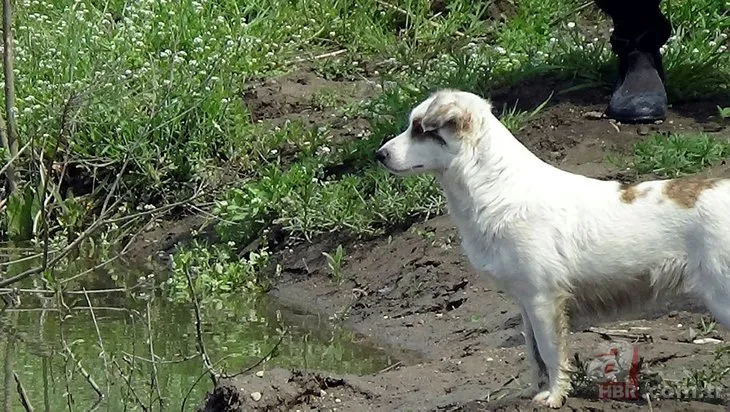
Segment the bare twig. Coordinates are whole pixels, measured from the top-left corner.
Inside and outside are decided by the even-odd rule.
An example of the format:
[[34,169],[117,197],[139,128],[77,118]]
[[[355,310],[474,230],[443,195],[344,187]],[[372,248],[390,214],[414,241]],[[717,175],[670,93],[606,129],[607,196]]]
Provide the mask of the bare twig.
[[[40,266],[32,268],[10,278],[0,280],[0,287],[5,287],[20,281],[28,277],[42,272],[47,268],[55,265],[83,241],[95,233],[98,229],[104,225],[127,220],[156,213],[162,212],[183,204],[187,203],[203,194],[199,193],[191,199],[170,204],[154,210],[141,212],[136,214],[114,219],[105,219],[105,216],[102,216],[93,223],[85,230],[72,242],[63,249],[47,263],[46,267]],[[112,207],[105,212],[108,214]]]
[[148,409],[138,396],[128,377],[124,375],[123,371],[117,361],[113,358],[112,363],[117,369],[120,375],[125,382],[128,388],[134,397],[136,401],[143,411],[147,411]]
[[[7,119],[7,126],[0,115],[0,140],[4,148],[8,150],[12,158],[15,158],[18,152],[17,131],[17,126],[15,116],[15,98],[13,64],[13,48],[12,25],[12,7],[11,0],[3,0],[3,58],[5,89],[5,107]],[[10,194],[17,190],[17,178],[14,165],[10,161],[6,168],[7,183]]]
[[243,370],[236,373],[232,375],[222,375],[222,378],[229,379],[245,374],[249,372],[258,366],[265,361],[271,358],[276,351],[277,351],[283,340],[288,333],[288,329],[287,331],[281,334],[276,344],[271,348],[267,354],[262,357],[256,362]]
[[13,364],[15,349],[15,328],[17,320],[17,314],[11,314],[11,330],[7,339],[5,351],[4,368],[4,412],[12,412],[11,397],[11,390],[13,379]]
[[33,408],[29,400],[25,390],[19,377],[17,373],[13,372],[14,379],[16,383],[16,388],[21,401],[21,403],[24,408],[26,412],[32,412]]
[[601,335],[604,339],[609,340],[613,340],[613,338],[617,338],[630,339],[636,342],[652,342],[653,340],[652,336],[648,334],[644,333],[632,333],[628,330],[622,329],[607,329],[596,327],[590,327],[584,331]]
[[[383,0],[374,0],[382,6],[398,12],[407,16],[411,19],[415,21],[413,14],[406,10],[394,5],[390,4]],[[426,20],[430,25],[436,28],[441,28],[442,26],[436,22],[432,20]],[[465,37],[465,34],[459,31],[454,31],[453,34],[458,37]]]
[[[181,412],[185,412],[186,410],[185,408],[186,402],[193,390],[197,385],[200,380],[207,374],[209,373],[208,370],[202,372],[193,383],[187,392],[183,400],[181,407]],[[211,365],[214,367],[216,366],[225,360],[233,356],[235,356],[230,354],[223,357]]]
[[199,352],[202,358],[205,367],[208,372],[214,386],[216,385],[218,376],[213,367],[204,345],[202,330],[202,324],[200,312],[200,308],[195,291],[194,290],[192,279],[190,274],[188,268],[185,268],[185,272],[191,301],[193,302],[196,321],[196,335]]
[[559,16],[558,16],[548,23],[549,26],[553,26],[557,23],[563,20],[569,16],[591,6],[594,2],[593,0],[589,0],[589,1],[583,3],[579,5],[573,9]]
[[1,169],[0,167],[0,174],[5,173],[8,169],[30,145],[31,142],[27,142],[17,153],[15,153]]
[[82,365],[80,361],[75,356],[72,350],[71,350],[63,339],[62,342],[64,349],[72,360],[73,360],[77,368],[83,376],[87,381],[91,387],[97,394],[101,398],[105,398],[105,396],[101,389],[90,374],[86,370]]
[[147,297],[146,304],[146,313],[148,337],[148,344],[150,357],[153,361],[151,363],[152,379],[150,383],[156,391],[157,397],[161,411],[164,410],[164,401],[161,395],[161,391],[159,385],[159,381],[157,367],[156,363],[154,360],[155,358],[153,342],[152,325],[150,309],[151,305],[152,295]]
[[[132,357],[139,360],[150,363],[154,362],[160,364],[176,364],[186,362],[194,359],[200,356],[198,353],[178,360],[171,360],[159,359],[153,360],[136,355],[130,354],[124,351],[120,352],[126,356],[131,358]],[[159,358],[159,355],[154,357]],[[126,358],[125,361],[129,361]]]
[[104,364],[105,369],[106,387],[106,393],[109,393],[110,389],[109,376],[109,369],[107,359],[107,354],[105,350],[102,337],[99,328],[93,307],[88,294],[85,288],[83,288],[83,292],[90,310],[90,312],[97,336],[99,346],[101,350],[101,354]]

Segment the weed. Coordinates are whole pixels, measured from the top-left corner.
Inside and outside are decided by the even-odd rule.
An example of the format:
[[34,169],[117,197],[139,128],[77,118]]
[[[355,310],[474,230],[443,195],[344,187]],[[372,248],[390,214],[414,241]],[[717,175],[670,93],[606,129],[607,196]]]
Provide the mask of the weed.
[[517,101],[511,109],[506,109],[506,104],[499,119],[512,133],[516,133],[522,130],[527,124],[531,120],[544,109],[552,97],[552,92],[547,99],[530,112],[522,111],[518,111],[517,106]]
[[730,375],[730,346],[724,345],[716,349],[713,360],[703,367],[685,371],[684,377],[678,380],[664,380],[664,384],[671,388],[673,393],[687,396],[696,399],[702,397],[706,398],[705,401],[720,400],[720,396],[728,386],[728,378]]
[[724,107],[717,106],[719,113],[722,118],[726,119],[730,118],[730,107]]
[[190,300],[188,289],[186,272],[190,274],[193,281],[194,290],[199,299],[206,305],[211,305],[219,310],[222,308],[226,297],[241,290],[254,291],[262,291],[266,286],[266,271],[269,259],[269,254],[265,249],[251,253],[247,259],[239,259],[227,245],[213,246],[207,247],[195,241],[193,243],[174,255],[171,266],[173,271],[165,286],[167,293],[171,300],[185,302]]
[[689,135],[677,134],[668,136],[662,135],[654,135],[643,141],[636,144],[634,150],[633,166],[637,173],[641,174],[652,173],[665,177],[676,177],[696,173],[704,168],[715,165],[730,155],[730,145],[705,134]]
[[343,279],[342,276],[342,266],[344,262],[344,257],[345,253],[343,248],[340,243],[332,255],[331,253],[323,252],[321,253],[327,258],[327,263],[330,273],[331,278],[337,283],[341,283]]

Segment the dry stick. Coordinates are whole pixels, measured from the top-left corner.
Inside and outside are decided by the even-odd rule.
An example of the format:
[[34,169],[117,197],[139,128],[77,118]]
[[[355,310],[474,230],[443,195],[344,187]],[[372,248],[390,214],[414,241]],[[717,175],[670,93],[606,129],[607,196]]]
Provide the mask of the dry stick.
[[[7,131],[4,123],[0,125],[0,139],[4,147],[9,151],[10,155],[14,158],[18,152],[17,133],[17,126],[14,115],[15,109],[14,104],[15,96],[14,85],[12,37],[12,9],[11,0],[3,0],[3,58],[5,89],[5,105],[7,120]],[[7,182],[10,193],[16,192],[17,187],[17,178],[14,166],[10,163],[6,170]]]
[[[415,21],[413,14],[406,10],[386,2],[382,0],[374,0],[379,4],[385,7],[398,12],[407,16],[411,19]],[[426,20],[429,24],[436,28],[441,28],[441,25],[431,20]],[[465,37],[465,34],[459,31],[455,31],[452,33],[458,37]]]
[[[62,250],[52,259],[48,262],[47,267],[52,267],[67,255],[74,248],[90,236],[103,225],[127,220],[167,210],[186,203],[202,195],[202,193],[198,193],[191,199],[178,202],[150,211],[142,212],[132,215],[114,219],[106,219],[102,216],[93,223],[72,242]],[[0,288],[20,281],[30,276],[40,273],[46,269],[42,267],[37,267],[28,270],[8,279],[0,280]],[[106,211],[108,212],[120,201],[117,201]]]
[[[200,380],[209,372],[205,371],[199,375],[188,390],[183,400],[181,407],[181,412],[185,412],[185,406],[186,402],[193,390],[197,385]],[[233,354],[230,354],[223,357],[211,365],[214,367],[221,363],[225,360],[233,356]]]
[[101,389],[90,374],[85,369],[82,365],[80,361],[76,359],[74,354],[64,341],[63,344],[65,350],[73,361],[75,362],[77,368],[81,373],[82,375],[87,381],[92,388],[97,394],[100,398],[104,398],[105,396]]
[[257,362],[251,365],[245,369],[236,373],[232,375],[223,375],[222,378],[230,379],[241,375],[249,372],[265,361],[269,359],[276,351],[283,341],[284,337],[288,334],[288,328],[287,331],[281,334],[279,339],[277,342],[267,354],[259,359]]
[[589,0],[566,13],[557,17],[548,23],[549,26],[552,26],[569,16],[591,6],[593,4],[594,0]]
[[146,305],[146,312],[147,324],[148,338],[150,358],[154,361],[150,364],[152,365],[152,380],[151,385],[154,385],[157,394],[158,400],[160,406],[160,410],[164,410],[164,401],[161,395],[161,391],[159,385],[157,366],[156,366],[153,342],[152,329],[151,316],[150,312],[151,300],[151,296],[147,298]]
[[5,105],[7,125],[7,137],[11,156],[15,156],[18,150],[17,133],[17,123],[15,115],[15,93],[13,64],[14,60],[13,53],[12,18],[12,4],[11,0],[3,0],[3,34],[4,54],[3,59],[5,87]]
[[[46,197],[48,189],[48,182],[51,176],[46,174],[52,167],[52,163],[58,152],[61,142],[64,138],[66,133],[68,115],[71,109],[71,106],[74,100],[74,94],[71,94],[65,103],[62,111],[60,128],[53,151],[45,167],[41,160],[39,171],[42,180],[41,203],[41,209],[40,211],[43,224],[43,251],[42,270],[48,268],[50,236],[46,207],[48,206]],[[57,187],[61,187],[62,180],[66,172],[66,168],[68,163],[68,153],[66,153],[66,158],[64,162],[63,170],[59,177],[59,181]]]
[[14,379],[16,383],[16,388],[22,404],[24,408],[27,412],[32,412],[33,408],[28,398],[25,390],[19,377],[17,373],[13,372]]
[[1,169],[0,167],[0,174],[5,173],[8,168],[12,165],[14,161],[16,161],[23,152],[30,146],[30,142],[28,142],[14,155],[8,161]]
[[135,285],[129,288],[96,289],[77,291],[79,290],[65,291],[59,291],[48,289],[44,289],[0,288],[0,294],[8,294],[14,292],[36,294],[48,294],[53,295],[57,293],[67,294],[65,295],[99,294],[116,293],[129,292],[137,289],[140,285]]
[[202,325],[200,313],[200,307],[195,293],[191,276],[187,267],[185,269],[185,273],[187,280],[189,293],[194,306],[194,310],[196,321],[196,334],[199,351],[205,367],[208,372],[214,387],[217,383],[217,379],[218,375],[213,368],[211,361],[205,349],[201,325]]
[[11,389],[13,378],[12,364],[15,350],[15,325],[17,321],[17,314],[11,314],[11,326],[12,328],[7,339],[5,351],[4,368],[5,377],[4,384],[4,412],[12,412],[11,399]]
[[[194,359],[200,356],[199,354],[195,354],[179,360],[163,360],[165,359],[157,360],[152,360],[139,356],[135,355],[122,351],[122,354],[128,357],[134,357],[135,359],[150,363],[155,362],[159,364],[176,364],[186,362]],[[125,361],[129,362],[126,358]],[[158,358],[160,356],[155,356]]]
[[[262,357],[256,362],[245,369],[235,374],[231,375],[223,375],[220,377],[227,379],[231,379],[238,376],[249,372],[266,360],[268,360],[278,348],[283,341],[284,337],[288,334],[288,330],[281,335],[279,340],[272,348],[267,354]],[[204,377],[207,371],[200,374],[189,389],[184,398],[181,407],[181,411],[184,412],[185,408],[186,401],[199,381]],[[234,355],[227,355],[217,361],[211,366],[214,367],[225,360]]]
[[143,411],[147,411],[147,408],[137,394],[132,385],[128,377],[124,375],[124,374],[116,359],[112,359],[112,363],[117,369],[120,375],[127,385],[128,388]]
[[[140,226],[136,233],[132,236],[119,253],[112,257],[92,267],[87,269],[80,273],[65,279],[60,280],[59,284],[64,285],[72,281],[109,264],[116,260],[120,258],[127,253],[129,248],[138,235],[142,232],[146,224]],[[134,289],[134,287],[130,289],[128,290]],[[72,292],[71,294],[76,292]]]
[[83,292],[90,310],[91,317],[97,334],[98,339],[98,343],[102,352],[101,353],[104,363],[105,368],[106,386],[106,393],[110,393],[109,378],[107,356],[103,343],[96,317],[94,312],[93,307],[88,294],[85,288],[83,288]]

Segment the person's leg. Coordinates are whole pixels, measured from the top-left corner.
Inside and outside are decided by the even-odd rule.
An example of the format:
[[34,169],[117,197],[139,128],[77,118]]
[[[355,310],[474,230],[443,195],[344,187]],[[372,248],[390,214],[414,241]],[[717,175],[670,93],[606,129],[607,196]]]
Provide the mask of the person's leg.
[[659,6],[661,0],[595,0],[596,4],[613,19],[614,31],[611,37],[612,48],[619,61],[619,80],[607,109],[607,116],[623,122],[649,122],[665,119],[667,106],[667,98],[663,83],[664,77],[660,48],[669,38],[671,31],[670,21],[661,13]]

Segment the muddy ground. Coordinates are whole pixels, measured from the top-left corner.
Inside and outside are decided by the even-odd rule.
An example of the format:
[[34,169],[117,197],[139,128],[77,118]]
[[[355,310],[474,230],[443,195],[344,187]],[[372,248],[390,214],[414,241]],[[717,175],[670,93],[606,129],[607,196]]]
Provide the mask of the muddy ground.
[[[300,310],[325,314],[377,342],[400,349],[402,359],[388,370],[365,376],[336,376],[323,371],[269,370],[261,377],[253,374],[222,382],[201,404],[200,411],[245,410],[370,410],[519,411],[535,409],[529,401],[516,397],[528,378],[519,312],[512,300],[469,266],[459,246],[457,234],[448,216],[440,216],[379,238],[355,241],[333,235],[311,243],[302,243],[283,249],[278,256],[284,272],[269,294],[286,305]],[[520,141],[542,158],[563,169],[603,179],[636,180],[630,171],[619,170],[605,159],[608,154],[627,153],[632,144],[651,132],[701,131],[724,137],[730,136],[730,126],[717,117],[716,102],[676,104],[663,124],[643,126],[615,124],[594,114],[602,112],[609,97],[608,90],[591,90],[554,96],[547,108],[516,135]],[[636,343],[646,368],[643,373],[657,372],[666,378],[680,378],[684,369],[710,364],[716,343],[692,343],[689,327],[696,328],[706,310],[685,298],[670,306],[649,309],[638,316],[604,322],[592,320],[575,325],[570,338],[571,352],[588,361],[611,340],[630,340]],[[293,118],[329,122],[328,116],[311,108],[312,97],[323,87],[336,87],[355,100],[369,95],[367,81],[348,86],[317,77],[311,72],[299,72],[262,85],[245,96],[255,118],[278,124]],[[601,401],[584,397],[569,398],[566,409],[598,411],[611,410],[713,411],[727,410],[727,406],[699,402],[660,400],[633,402]],[[571,85],[545,76],[515,87],[493,92],[496,107],[517,102],[531,109],[553,92]],[[330,279],[322,252],[329,252],[343,241],[347,256],[343,271],[344,282],[338,285]],[[339,124],[340,135],[353,138],[368,123],[360,119]],[[722,164],[703,173],[730,177],[730,165]],[[728,331],[721,328],[706,336],[722,340],[730,339]],[[625,338],[599,332],[595,327],[624,331]],[[256,402],[250,395],[256,391],[262,395]]]

